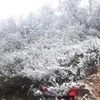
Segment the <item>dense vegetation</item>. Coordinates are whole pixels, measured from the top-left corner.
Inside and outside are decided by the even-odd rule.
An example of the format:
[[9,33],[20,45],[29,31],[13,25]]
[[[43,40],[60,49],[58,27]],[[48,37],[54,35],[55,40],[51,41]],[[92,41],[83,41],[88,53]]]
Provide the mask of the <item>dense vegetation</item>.
[[[19,19],[15,20],[15,19],[11,17],[6,20],[2,20],[0,23],[0,72],[1,76],[5,77],[5,79],[13,78],[17,76],[24,77],[26,77],[30,79],[34,82],[44,82],[44,83],[54,87],[57,92],[59,87],[65,83],[63,82],[69,82],[76,81],[83,78],[96,72],[98,67],[100,66],[100,1],[98,0],[90,0],[87,7],[83,7],[79,6],[81,2],[81,0],[60,0],[58,8],[54,9],[51,4],[46,4],[36,13],[31,12],[26,18],[20,17]],[[60,87],[62,88],[62,92],[64,88]]]

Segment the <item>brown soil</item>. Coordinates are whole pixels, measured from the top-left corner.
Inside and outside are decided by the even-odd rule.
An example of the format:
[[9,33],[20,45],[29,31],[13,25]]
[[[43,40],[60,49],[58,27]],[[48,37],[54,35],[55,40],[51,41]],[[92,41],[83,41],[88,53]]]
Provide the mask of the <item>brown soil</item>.
[[[83,84],[89,85],[87,86],[93,90],[93,92],[94,96],[95,94],[95,98],[91,98],[90,96],[91,100],[100,100],[100,71],[99,69],[97,73],[90,76],[89,76],[83,80],[79,81]],[[78,97],[80,97],[79,95]],[[81,90],[81,92],[82,92],[82,91]],[[89,95],[89,94],[88,93],[88,95]]]

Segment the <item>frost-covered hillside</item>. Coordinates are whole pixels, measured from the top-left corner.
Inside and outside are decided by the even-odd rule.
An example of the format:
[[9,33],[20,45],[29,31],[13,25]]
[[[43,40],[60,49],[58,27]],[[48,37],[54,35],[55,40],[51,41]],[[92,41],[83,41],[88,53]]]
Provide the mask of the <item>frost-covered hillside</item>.
[[[2,92],[0,96],[1,98],[3,94],[6,95],[10,93],[19,96],[19,94],[29,94],[34,95],[37,91],[40,83],[44,83],[48,88],[52,88],[53,90],[59,94],[65,92],[65,87],[67,88],[74,82],[81,86],[81,84],[76,82],[78,82],[83,79],[83,80],[87,77],[93,74],[97,73],[98,70],[100,66],[100,5],[98,0],[98,4],[97,5],[95,0],[89,0],[92,2],[88,2],[88,7],[83,7],[79,6],[81,2],[81,0],[60,0],[58,8],[54,9],[50,4],[46,4],[37,12],[39,13],[29,13],[29,15],[25,18],[20,18],[16,20],[12,17],[6,20],[2,20],[0,23],[0,77],[1,83],[0,88]],[[18,91],[22,89],[21,93]]]

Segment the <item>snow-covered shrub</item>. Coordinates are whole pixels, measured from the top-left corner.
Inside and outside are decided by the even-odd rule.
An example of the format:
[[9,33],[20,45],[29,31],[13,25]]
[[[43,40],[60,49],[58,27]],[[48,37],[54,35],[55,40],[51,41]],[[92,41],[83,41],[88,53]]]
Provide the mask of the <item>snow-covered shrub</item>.
[[85,33],[86,35],[85,30],[85,26],[83,25],[75,25],[77,26],[72,26],[68,27],[67,31],[68,37],[69,39],[75,43],[75,42],[82,41],[86,39],[86,36]]
[[90,28],[90,31],[89,29],[87,35],[100,38],[100,31],[97,30],[93,28]]
[[25,45],[25,41],[21,36],[19,33],[14,33],[16,34],[10,34],[6,36],[3,40],[2,42],[1,40],[1,44],[2,44],[0,47],[3,53],[4,52],[15,52],[13,51],[24,49]]
[[[90,38],[90,39],[81,43],[81,46],[80,43],[76,45],[72,46],[69,47],[71,48],[64,48],[63,50],[64,54],[65,54],[63,58],[58,59],[59,62],[61,67],[65,67],[66,69],[72,71],[70,72],[74,74],[71,75],[77,76],[76,80],[78,77],[83,78],[83,76],[93,74],[91,73],[95,73],[96,70],[97,72],[97,67],[99,67],[100,61],[99,62],[100,55],[99,57],[100,52],[99,45],[100,40],[96,38]],[[74,68],[75,66],[75,70]]]
[[20,35],[21,34],[16,33],[14,34],[10,34],[6,36],[8,37],[4,37],[6,38],[2,40],[4,41],[1,41],[0,50],[0,60],[1,58],[0,63],[0,73],[5,76],[8,77],[12,77],[17,74],[23,69],[24,65],[23,60],[24,62],[25,57],[22,52],[24,50],[26,42],[25,41]]

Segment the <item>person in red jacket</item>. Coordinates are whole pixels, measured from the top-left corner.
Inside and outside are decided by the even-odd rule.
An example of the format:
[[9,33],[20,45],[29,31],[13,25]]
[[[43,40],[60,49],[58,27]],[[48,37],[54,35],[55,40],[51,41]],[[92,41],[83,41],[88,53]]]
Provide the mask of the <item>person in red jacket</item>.
[[41,84],[39,88],[45,98],[55,98],[56,97],[56,93],[47,89],[42,83],[42,86]]
[[66,100],[74,100],[75,94],[76,96],[76,92],[78,89],[78,87],[72,86],[72,88],[68,88],[70,89],[66,92],[66,95],[58,95],[57,98],[60,99],[62,98]]

